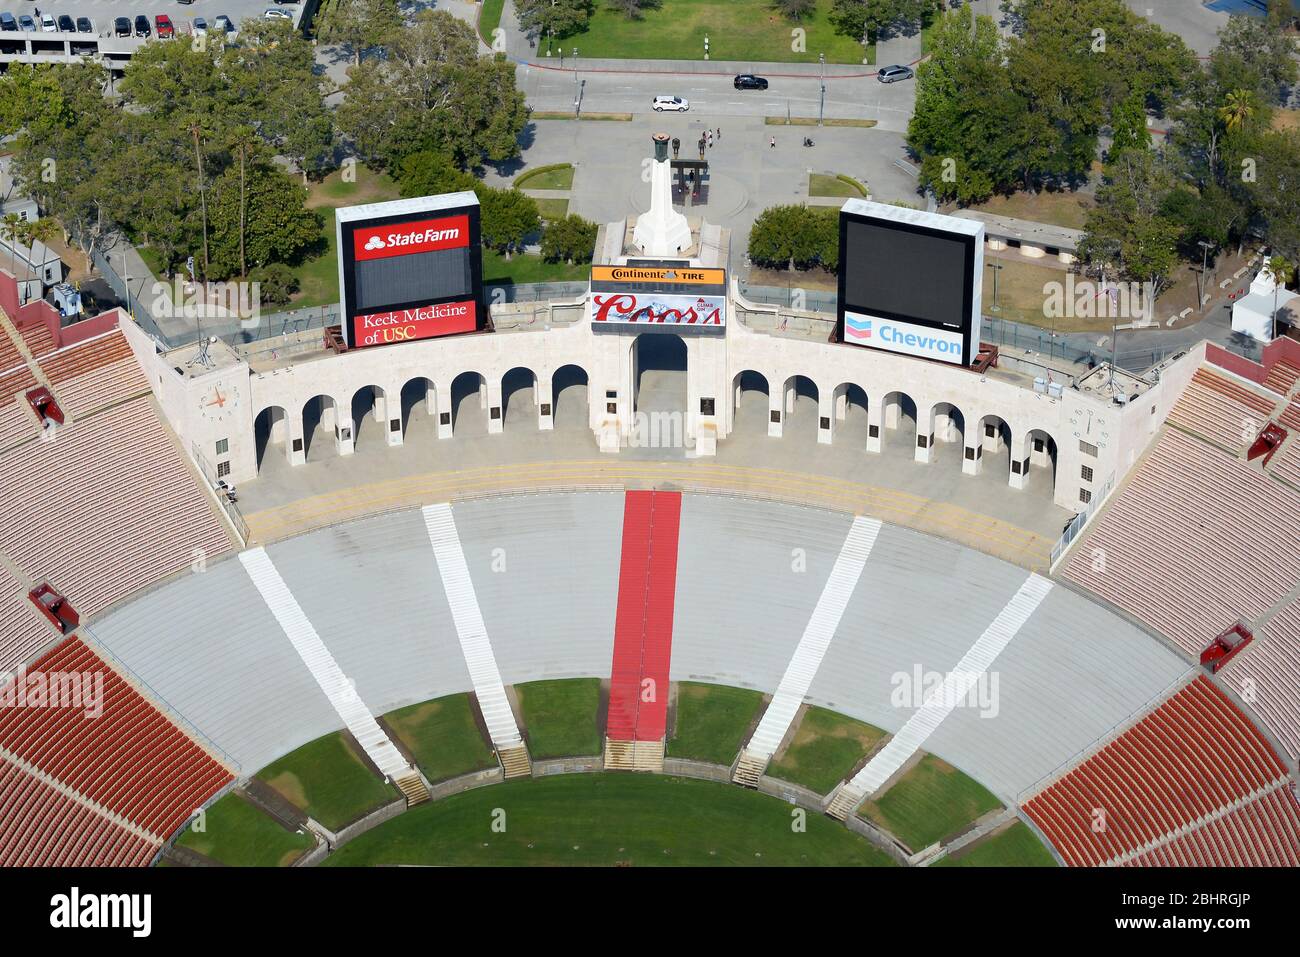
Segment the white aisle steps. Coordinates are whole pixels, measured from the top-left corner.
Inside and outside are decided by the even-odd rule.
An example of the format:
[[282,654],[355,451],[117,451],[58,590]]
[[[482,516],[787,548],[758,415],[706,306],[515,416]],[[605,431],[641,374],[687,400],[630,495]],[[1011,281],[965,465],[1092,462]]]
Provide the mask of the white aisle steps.
[[520,777],[531,773],[531,765],[501,678],[469,571],[450,505],[440,503],[423,507],[422,512],[443,585],[474,690],[494,747],[497,751],[507,777]]
[[876,791],[916,753],[941,723],[967,695],[1020,630],[1052,589],[1051,581],[1032,573],[939,686],[930,693],[902,727],[888,742],[854,777],[835,792],[828,807],[828,814],[843,820],[867,797]]
[[742,751],[733,781],[756,788],[759,777],[786,734],[804,700],[858,582],[882,526],[877,520],[856,516],[807,625],[773,697],[748,743]]
[[272,614],[348,730],[383,774],[397,786],[412,804],[428,799],[429,795],[418,773],[389,739],[321,639],[264,549],[259,547],[239,553],[240,561]]

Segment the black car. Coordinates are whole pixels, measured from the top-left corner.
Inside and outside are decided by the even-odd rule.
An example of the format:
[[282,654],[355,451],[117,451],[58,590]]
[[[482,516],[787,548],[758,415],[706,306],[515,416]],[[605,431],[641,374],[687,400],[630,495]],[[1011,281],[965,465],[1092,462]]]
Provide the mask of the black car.
[[149,37],[151,34],[151,25],[148,17],[143,15],[136,15],[134,22],[134,32],[137,37]]
[[76,20],[76,31],[79,33],[85,33],[89,34],[94,32],[93,26],[89,18],[85,17],[78,17]]
[[57,24],[59,32],[66,32],[70,33],[75,32],[74,22],[71,16],[65,14],[57,16]]
[[126,17],[117,17],[114,21],[114,35],[117,37],[130,37],[132,30],[130,20]]
[[766,90],[768,87],[768,79],[750,74],[741,74],[734,77],[734,88],[740,90],[745,89]]

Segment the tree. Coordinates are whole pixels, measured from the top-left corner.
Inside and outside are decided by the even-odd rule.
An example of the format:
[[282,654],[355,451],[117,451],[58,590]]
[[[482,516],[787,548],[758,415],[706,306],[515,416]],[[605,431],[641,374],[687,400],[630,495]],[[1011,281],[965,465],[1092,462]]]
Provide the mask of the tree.
[[597,225],[575,214],[570,214],[562,219],[551,221],[547,223],[542,236],[541,249],[543,258],[550,262],[564,261],[569,264],[591,262],[598,229]]
[[905,24],[918,25],[936,14],[941,9],[941,0],[833,0],[831,21],[838,31],[844,35],[865,40],[876,37],[881,30],[893,24]]
[[1271,105],[1280,102],[1282,91],[1297,80],[1296,47],[1294,38],[1269,24],[1266,19],[1239,15],[1230,17],[1228,23],[1218,32],[1218,43],[1211,55],[1211,69],[1234,86],[1250,88],[1258,94],[1262,103]]
[[1116,108],[1111,118],[1112,140],[1110,151],[1111,155],[1117,155],[1127,150],[1150,148],[1150,135],[1146,126],[1146,115],[1140,96],[1135,93],[1131,95]]
[[[594,9],[594,0],[517,0],[516,5],[517,18],[521,27],[526,34],[536,38],[547,37],[561,39],[584,30]],[[619,0],[619,6],[627,12],[630,18],[635,18],[633,12],[628,11],[627,0]],[[636,10],[649,5],[645,3],[634,3]]]
[[788,19],[794,21],[800,21],[815,10],[817,0],[772,0],[772,6]]
[[1230,132],[1239,132],[1245,128],[1254,116],[1257,108],[1255,94],[1249,90],[1237,89],[1228,93],[1223,106],[1219,108],[1218,115],[1225,129]]
[[403,19],[397,0],[335,0],[318,13],[315,19],[317,35],[323,42],[341,44],[350,50],[355,65],[360,63],[363,52],[383,45],[386,40],[403,25]]
[[481,230],[483,244],[504,253],[508,260],[513,251],[523,247],[527,237],[536,234],[541,227],[541,219],[536,202],[518,189],[500,189],[489,187],[480,187],[478,192],[481,208]]
[[1149,283],[1152,299],[1158,296],[1177,262],[1178,225],[1164,215],[1165,204],[1174,186],[1173,177],[1157,154],[1149,150],[1130,150],[1115,156],[1105,169],[1103,183],[1097,190],[1097,205],[1089,212],[1079,250],[1081,258],[1091,266],[1116,273],[1121,279]]
[[260,268],[276,262],[295,262],[319,243],[323,222],[319,213],[305,207],[306,190],[272,162],[256,159],[247,165],[245,186],[241,189],[241,176],[238,167],[230,167],[212,184],[212,272],[214,278],[228,277],[240,272],[240,221],[242,197],[247,195],[246,248],[246,264],[252,268]]
[[1247,187],[1254,202],[1266,241],[1275,252],[1293,263],[1300,261],[1300,134],[1295,131],[1269,133],[1258,141],[1257,178]]
[[249,276],[250,280],[258,284],[259,305],[265,306],[282,307],[288,304],[292,296],[299,288],[299,281],[290,268],[282,263],[273,263],[253,270]]
[[778,269],[807,269],[817,265],[834,271],[838,263],[838,212],[832,208],[812,208],[802,205],[785,205],[767,208],[757,218],[751,230],[748,251],[750,259],[757,264]]
[[412,25],[387,40],[384,57],[364,61],[348,70],[349,80],[336,115],[339,128],[351,141],[356,153],[369,163],[394,168],[406,154],[423,151],[448,154],[461,169],[487,161],[500,162],[520,155],[518,137],[527,121],[528,112],[523,93],[515,88],[515,66],[502,56],[478,56],[478,38],[467,24],[442,11],[422,11]]
[[1267,269],[1274,283],[1274,303],[1271,315],[1271,331],[1270,338],[1276,338],[1277,332],[1278,298],[1281,290],[1294,280],[1297,268],[1282,255],[1272,255],[1267,262]]
[[421,150],[402,157],[394,174],[402,197],[416,197],[465,190],[475,190],[480,183],[473,175],[457,169],[449,154],[426,150]]

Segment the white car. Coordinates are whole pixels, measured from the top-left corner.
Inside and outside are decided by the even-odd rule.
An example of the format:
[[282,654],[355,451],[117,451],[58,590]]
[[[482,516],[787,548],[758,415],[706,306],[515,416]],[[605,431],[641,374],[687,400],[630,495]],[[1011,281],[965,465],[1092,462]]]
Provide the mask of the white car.
[[656,96],[652,104],[653,110],[657,112],[669,111],[684,112],[689,109],[689,102],[684,98],[673,96]]
[[264,19],[271,20],[283,20],[292,22],[293,18],[292,14],[284,10],[277,8],[267,8],[264,13]]
[[42,32],[57,32],[57,25],[54,16],[49,14],[41,14],[41,28]]

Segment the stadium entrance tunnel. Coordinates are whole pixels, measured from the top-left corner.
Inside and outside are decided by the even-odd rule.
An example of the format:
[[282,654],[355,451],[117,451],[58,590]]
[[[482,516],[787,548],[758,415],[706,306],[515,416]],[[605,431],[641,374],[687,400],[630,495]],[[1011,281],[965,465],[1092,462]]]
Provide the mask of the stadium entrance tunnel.
[[376,385],[368,385],[360,388],[352,396],[350,407],[352,430],[352,445],[354,449],[359,446],[364,435],[367,446],[376,442],[384,443],[387,430],[386,415],[387,398],[384,390]]
[[[1055,496],[1058,454],[1056,442],[1045,430],[1033,429],[1026,434],[1021,460],[1022,464],[1021,483],[1019,487],[1030,488],[1035,491],[1044,490],[1049,499]],[[1017,474],[1013,465],[1011,477],[1012,486],[1016,486]]]
[[[304,405],[301,418],[302,433],[300,438],[295,439],[295,446],[292,453],[296,462],[300,453],[303,461],[314,460],[340,455],[343,442],[351,443],[351,425],[345,426],[346,436],[340,428],[337,403],[331,396],[321,394],[311,398]],[[331,435],[335,439],[332,443],[328,440]]]
[[525,367],[515,367],[506,372],[502,378],[501,389],[501,415],[504,427],[536,427],[540,398],[537,386],[537,376],[532,370]]
[[[551,419],[554,429],[590,429],[589,391],[589,380],[587,372],[578,365],[568,364],[561,367],[554,372],[551,379]],[[544,409],[542,416],[544,423],[546,418]]]
[[679,336],[672,333],[640,333],[631,346],[634,412],[675,412],[684,414],[687,410],[688,382],[687,378],[688,356],[686,342]]
[[468,428],[476,433],[488,431],[488,402],[487,381],[483,375],[477,372],[469,371],[461,373],[453,379],[451,386],[450,405],[451,428],[455,434],[463,428]]
[[436,422],[434,415],[437,409],[437,400],[435,384],[428,377],[417,377],[405,382],[400,391],[400,407],[401,431],[404,437],[410,435],[413,427],[413,415],[420,410],[414,421],[428,421],[431,425]]
[[765,376],[755,370],[744,370],[734,375],[733,382],[732,433],[771,434],[769,413],[771,400],[768,380]]
[[794,375],[786,379],[782,391],[783,418],[785,419],[786,434],[796,435],[802,438],[811,436],[820,438],[820,433],[825,432],[828,436],[830,431],[829,417],[819,417],[820,397],[819,389],[813,380],[804,375]]
[[917,457],[918,441],[918,408],[916,402],[907,393],[896,391],[887,394],[882,403],[882,419],[880,425],[879,450],[887,450],[894,454]]
[[254,436],[256,463],[259,475],[266,464],[265,456],[269,453],[283,455],[286,461],[291,461],[289,434],[290,430],[288,417],[285,409],[280,406],[270,406],[259,412],[254,421]]
[[864,449],[868,448],[869,428],[869,400],[866,391],[861,387],[853,383],[842,383],[834,389],[832,396],[833,406],[833,417],[831,424],[833,442],[843,444],[853,448]]
[[[929,461],[946,467],[950,464],[954,467],[959,467],[962,460],[966,431],[965,418],[960,409],[951,403],[941,402],[932,407],[929,414],[928,430],[929,440],[928,445]],[[918,440],[918,459],[922,451]],[[921,432],[926,435],[926,429]]]

